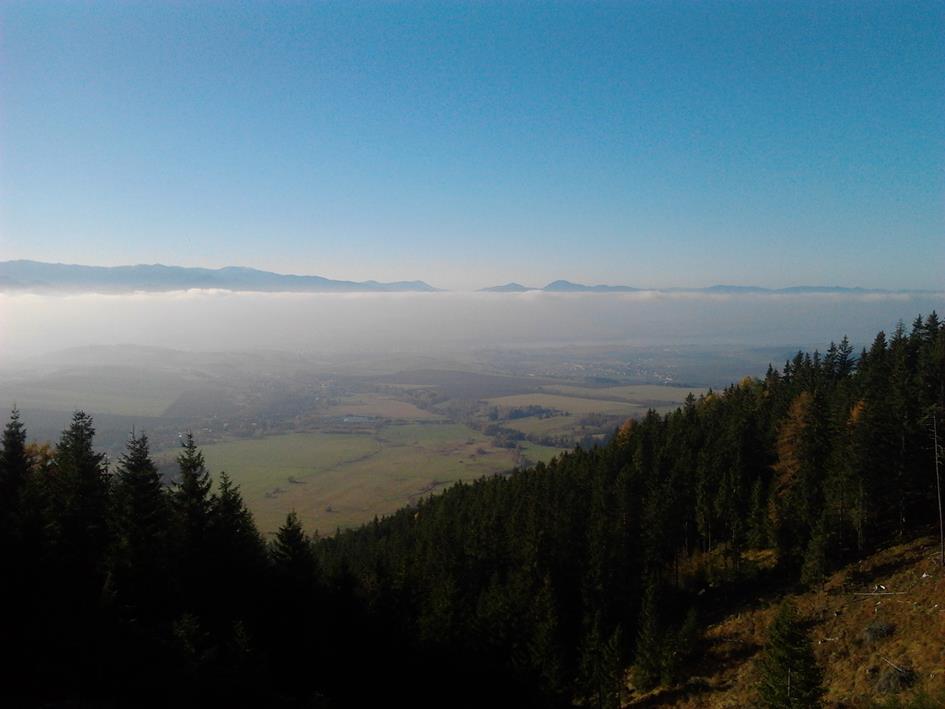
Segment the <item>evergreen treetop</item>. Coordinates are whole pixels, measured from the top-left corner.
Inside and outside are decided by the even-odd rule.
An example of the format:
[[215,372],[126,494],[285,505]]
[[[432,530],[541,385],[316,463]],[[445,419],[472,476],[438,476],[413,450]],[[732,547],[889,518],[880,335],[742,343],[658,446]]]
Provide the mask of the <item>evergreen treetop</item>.
[[768,638],[760,663],[759,693],[762,706],[772,709],[812,709],[820,706],[824,692],[822,671],[815,658],[810,639],[796,608],[790,601],[784,601],[769,629]]

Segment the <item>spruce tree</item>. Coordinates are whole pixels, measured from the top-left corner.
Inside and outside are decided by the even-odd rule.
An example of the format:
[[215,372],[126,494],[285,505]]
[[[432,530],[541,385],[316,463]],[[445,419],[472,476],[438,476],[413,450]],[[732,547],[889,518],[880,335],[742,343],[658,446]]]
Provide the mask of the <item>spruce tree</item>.
[[206,468],[203,454],[197,447],[192,433],[188,432],[185,437],[182,449],[177,458],[179,477],[174,489],[172,498],[173,504],[183,526],[185,546],[200,545],[204,541],[210,521],[211,507],[211,488],[212,484],[209,473]]
[[618,709],[620,705],[620,694],[623,684],[623,675],[621,665],[622,632],[619,626],[608,636],[604,635],[601,625],[601,617],[598,613],[592,622],[584,642],[581,655],[581,679],[582,689],[586,693],[588,704],[598,709]]
[[241,570],[252,568],[258,571],[264,562],[266,550],[264,542],[254,522],[253,516],[246,506],[238,487],[225,472],[221,472],[217,493],[211,497],[210,536],[213,557],[222,561],[224,569]]
[[184,440],[182,449],[177,458],[179,477],[172,494],[171,499],[177,525],[176,542],[181,576],[180,580],[186,606],[201,613],[210,602],[207,576],[209,571],[208,562],[210,552],[208,535],[211,522],[211,480],[205,464],[203,455],[196,445],[192,433],[188,433]]
[[837,352],[836,373],[838,379],[844,379],[853,372],[856,366],[856,359],[853,355],[853,348],[849,341],[846,334],[842,339]]
[[0,534],[7,535],[15,523],[14,518],[31,464],[26,448],[26,431],[20,419],[19,412],[14,406],[9,420],[3,431],[0,453]]
[[306,568],[311,564],[312,556],[309,542],[296,512],[292,511],[287,515],[286,520],[278,531],[272,547],[272,555],[277,567],[292,572]]
[[656,686],[661,679],[664,654],[663,637],[658,608],[658,583],[651,579],[647,585],[638,623],[638,631],[634,666],[632,676],[634,684],[640,689],[647,690]]
[[816,588],[823,585],[829,568],[828,561],[829,543],[826,518],[822,517],[812,532],[806,551],[801,569],[801,583],[811,588]]
[[532,669],[547,696],[552,697],[560,696],[564,687],[563,676],[564,661],[561,645],[559,618],[559,611],[555,602],[553,587],[550,578],[546,576],[535,598],[532,608],[533,618],[531,623],[532,629],[532,636],[528,647]]
[[224,470],[220,476],[217,494],[211,498],[211,526],[216,536],[229,543],[239,546],[254,547],[262,541],[256,528],[251,514],[245,505],[238,486],[234,482]]
[[852,458],[857,478],[853,513],[854,511],[859,550],[863,552],[874,543],[873,537],[884,530],[884,522],[895,519],[894,507],[885,503],[895,498],[895,480],[891,473],[896,468],[896,423],[890,404],[892,398],[890,358],[884,332],[879,332],[869,351],[861,356],[860,374],[863,397],[852,434]]
[[764,490],[763,481],[759,477],[753,483],[750,496],[748,520],[747,524],[748,528],[747,541],[749,547],[759,549],[767,546],[769,536],[768,529],[768,498]]
[[679,684],[684,678],[683,671],[685,663],[689,660],[695,649],[700,636],[698,619],[695,608],[690,608],[680,626],[676,631],[669,634],[664,644],[661,677],[662,683],[668,685]]
[[39,610],[40,604],[35,601],[39,591],[37,573],[42,563],[41,530],[42,520],[34,520],[26,491],[32,461],[26,447],[26,431],[20,420],[18,411],[14,407],[9,421],[4,429],[0,451],[0,561],[3,565],[0,575],[0,634],[9,648],[16,648],[9,661],[0,665],[0,683],[8,685],[22,679],[22,673],[31,671],[31,651],[36,642],[35,633],[31,633],[30,624],[35,622],[33,613]]
[[105,555],[108,538],[107,513],[109,482],[104,454],[95,451],[93,446],[95,431],[91,416],[78,410],[73,416],[70,426],[62,432],[56,450],[53,474],[50,481],[50,525],[54,541],[57,566],[65,582],[74,585],[66,600],[72,606],[90,604],[97,601],[102,589]]
[[273,598],[278,604],[272,609],[269,631],[274,634],[274,659],[277,665],[277,678],[296,695],[302,694],[311,687],[310,672],[316,658],[321,628],[315,627],[313,610],[319,607],[319,599],[315,597],[316,564],[312,545],[294,511],[287,515],[286,521],[278,531],[271,547],[275,585]]
[[268,562],[266,546],[242,497],[239,488],[225,472],[221,472],[216,493],[211,497],[207,555],[206,594],[214,599],[213,612],[220,619],[230,623],[236,618],[247,621],[260,610],[255,598],[262,588],[261,581],[265,574]]
[[781,604],[775,619],[769,628],[768,639],[759,664],[760,675],[759,688],[760,705],[772,709],[810,709],[821,706],[821,700],[824,693],[822,671],[815,659],[810,639],[802,624],[795,606],[788,600]]
[[168,548],[169,518],[166,494],[156,467],[150,456],[148,437],[143,434],[139,436],[132,434],[127,443],[126,451],[119,460],[115,484],[117,538],[112,560],[119,594],[125,603],[152,610],[167,602],[162,596],[167,591],[168,573]]

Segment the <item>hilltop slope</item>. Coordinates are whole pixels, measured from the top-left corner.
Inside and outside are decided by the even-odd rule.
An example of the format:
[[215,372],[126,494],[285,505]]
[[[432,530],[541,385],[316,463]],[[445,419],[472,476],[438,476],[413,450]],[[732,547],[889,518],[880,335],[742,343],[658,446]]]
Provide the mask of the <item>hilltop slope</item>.
[[[809,630],[819,664],[824,669],[827,707],[868,707],[898,699],[903,705],[921,693],[945,701],[945,573],[938,561],[938,537],[924,536],[899,544],[891,545],[832,574],[820,590],[797,593],[779,587],[708,625],[691,678],[682,686],[637,693],[628,685],[623,703],[630,707],[739,708],[753,705],[756,679],[754,666],[780,601],[789,596],[809,623]],[[762,555],[755,560],[763,569],[774,557]]]

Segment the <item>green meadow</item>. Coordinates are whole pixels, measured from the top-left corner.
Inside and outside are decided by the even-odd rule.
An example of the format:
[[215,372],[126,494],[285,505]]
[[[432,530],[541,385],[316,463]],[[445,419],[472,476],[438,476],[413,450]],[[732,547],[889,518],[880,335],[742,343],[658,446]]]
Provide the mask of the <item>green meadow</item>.
[[[520,462],[515,450],[496,447],[489,438],[461,424],[445,423],[388,425],[376,433],[294,433],[260,438],[233,440],[202,447],[208,467],[215,477],[224,469],[238,485],[262,532],[274,533],[290,511],[296,511],[308,529],[324,535],[341,528],[355,526],[398,509],[459,480],[469,480],[510,470]],[[531,463],[550,460],[560,450],[526,443],[521,452]],[[166,451],[157,456],[165,462],[173,457],[174,451]]]

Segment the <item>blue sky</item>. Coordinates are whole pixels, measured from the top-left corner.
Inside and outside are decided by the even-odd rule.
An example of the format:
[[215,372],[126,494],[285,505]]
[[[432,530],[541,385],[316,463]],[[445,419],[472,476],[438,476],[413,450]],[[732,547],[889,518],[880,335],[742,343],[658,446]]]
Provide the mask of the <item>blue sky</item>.
[[839,284],[894,288],[945,289],[945,4],[936,3],[668,2],[608,3],[6,3],[0,6],[0,257],[108,264],[155,262],[208,266],[241,265],[342,278],[423,279],[443,288],[473,288],[514,280],[539,285],[557,278],[647,286]]

